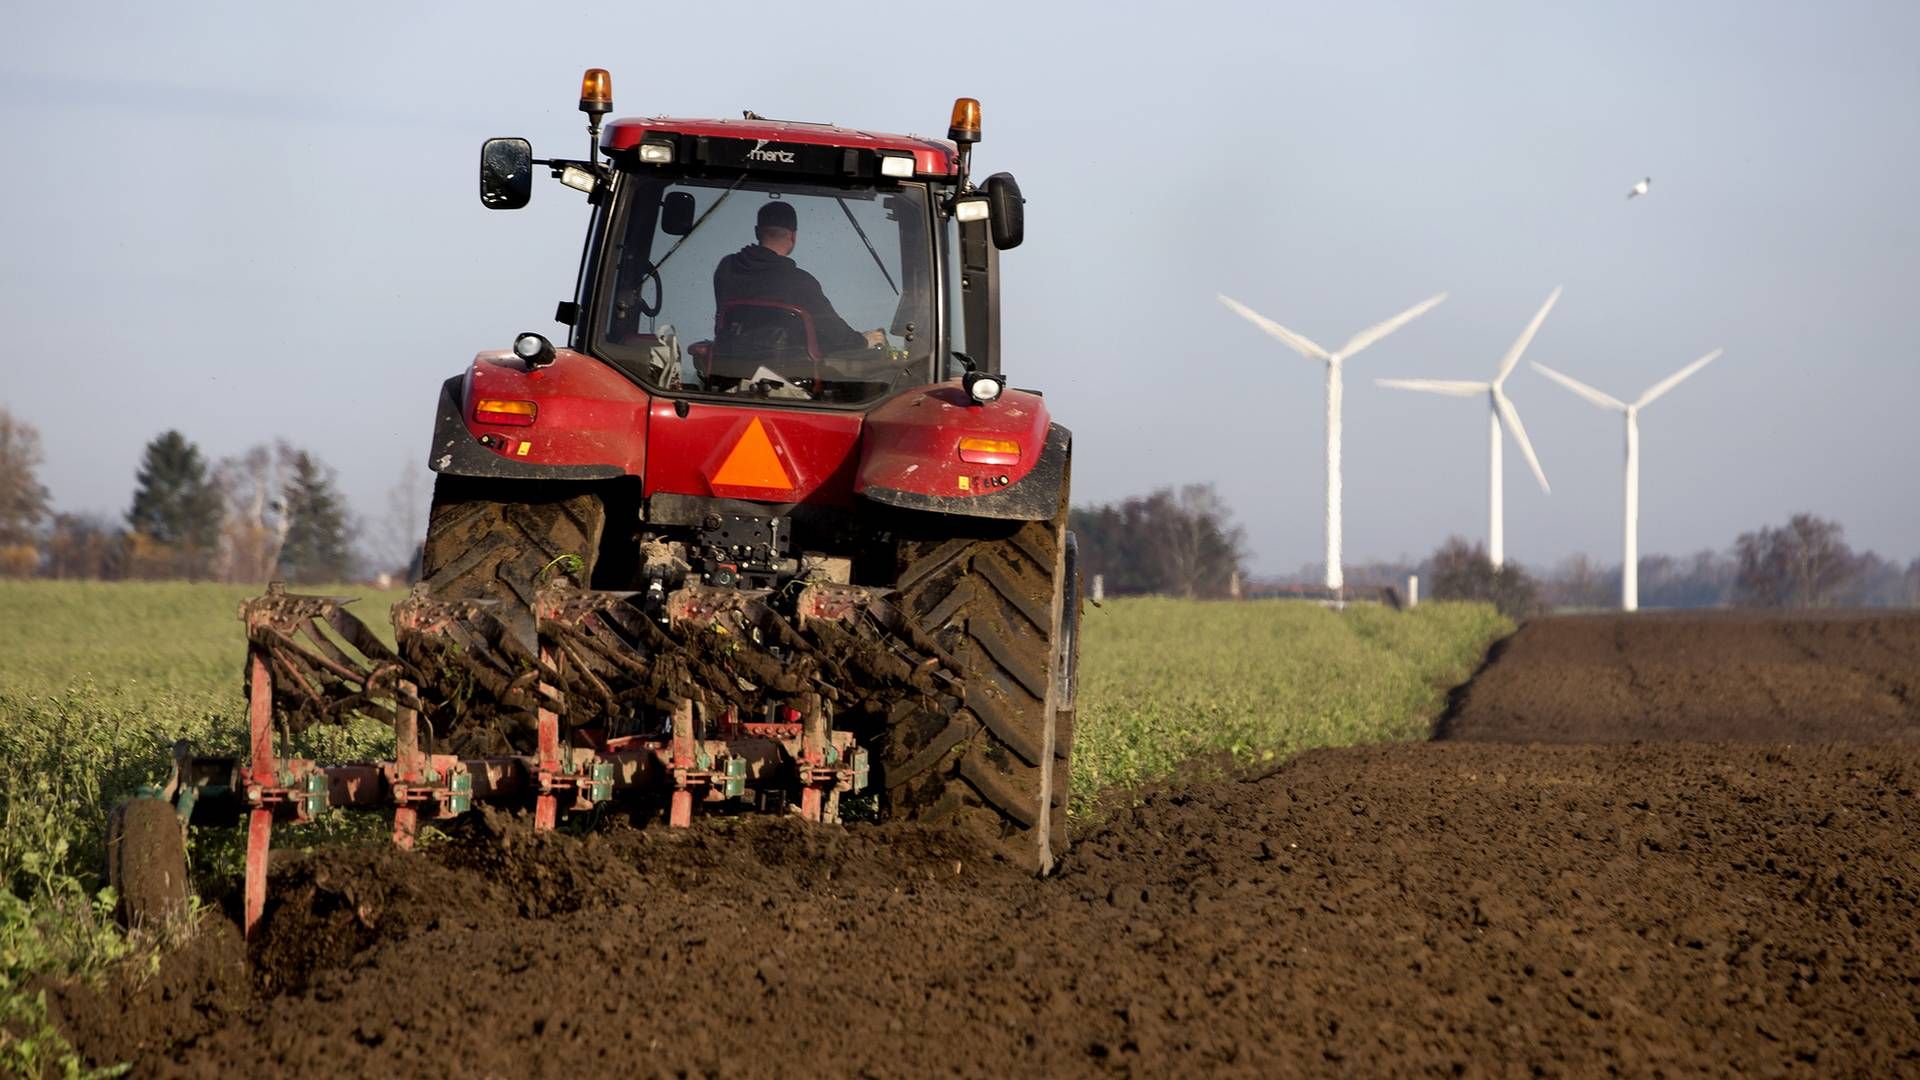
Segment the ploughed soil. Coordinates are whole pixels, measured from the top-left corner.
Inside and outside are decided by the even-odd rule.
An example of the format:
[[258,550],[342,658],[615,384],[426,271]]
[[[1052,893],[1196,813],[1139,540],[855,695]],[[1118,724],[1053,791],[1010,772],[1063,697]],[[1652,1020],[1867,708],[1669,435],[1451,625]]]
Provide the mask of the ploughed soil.
[[277,853],[268,918],[248,947],[218,918],[151,978],[51,994],[56,1020],[95,1061],[133,1061],[133,1075],[224,1076],[318,1070],[338,1076],[855,1075],[1438,1073],[1781,1071],[1883,1075],[1920,1072],[1920,777],[1919,619],[1590,618],[1539,620],[1522,629],[1453,704],[1440,742],[1308,752],[1265,776],[1152,792],[1084,832],[1056,877],[1035,882],[960,833],[906,826],[815,827],[776,818],[701,820],[692,830],[611,829],[584,836],[535,834],[510,814],[474,819],[453,840],[409,856],[379,848]]
[[1920,740],[1920,616],[1862,613],[1797,615],[1724,612],[1584,616],[1537,620],[1497,646],[1488,666],[1457,694],[1439,732],[1442,737],[1511,742],[1587,743],[1643,740],[1726,739],[1790,742]]

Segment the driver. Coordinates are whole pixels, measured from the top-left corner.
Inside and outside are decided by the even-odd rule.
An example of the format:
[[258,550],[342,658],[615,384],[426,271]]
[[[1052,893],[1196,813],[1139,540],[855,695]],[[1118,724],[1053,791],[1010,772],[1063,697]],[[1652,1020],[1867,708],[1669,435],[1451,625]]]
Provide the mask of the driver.
[[755,243],[721,259],[714,273],[715,307],[722,308],[731,300],[762,300],[791,305],[804,311],[812,322],[816,341],[823,354],[847,353],[869,348],[885,348],[886,340],[883,330],[856,331],[837,314],[814,276],[799,267],[790,256],[797,243],[797,217],[793,204],[783,201],[768,201],[757,212]]

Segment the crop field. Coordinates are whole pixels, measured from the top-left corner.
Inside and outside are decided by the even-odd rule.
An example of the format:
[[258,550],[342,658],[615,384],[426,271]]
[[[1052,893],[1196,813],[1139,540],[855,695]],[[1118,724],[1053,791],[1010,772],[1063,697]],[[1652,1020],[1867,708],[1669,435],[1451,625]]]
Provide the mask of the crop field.
[[[96,868],[101,825],[107,809],[139,784],[159,778],[170,742],[185,736],[203,750],[238,752],[244,727],[239,678],[245,643],[234,609],[253,590],[202,584],[0,583],[0,858],[8,884],[0,973],[10,994],[13,1061],[58,1058],[55,1038],[28,1044],[20,1036],[39,1022],[21,987],[54,975],[94,977],[147,955],[123,941],[100,914]],[[1311,605],[1280,603],[1225,604],[1142,599],[1116,600],[1086,614],[1080,713],[1073,777],[1076,812],[1083,822],[1127,802],[1125,793],[1201,762],[1208,773],[1274,762],[1302,748],[1422,737],[1444,705],[1444,688],[1462,680],[1510,624],[1483,606],[1431,605],[1406,615],[1363,606],[1340,616]],[[304,753],[340,760],[387,752],[391,737],[371,724],[347,729],[316,729],[300,737]],[[231,882],[237,855],[230,837],[195,831],[195,870],[210,895]],[[278,845],[348,847],[371,830],[334,821],[319,829],[279,831]],[[358,606],[384,631],[378,612],[402,595],[344,588],[313,590],[361,597]],[[137,1039],[101,1059],[155,1050]]]
[[[243,945],[218,896],[194,932],[79,979],[47,979],[43,1040],[62,1039],[90,1063],[130,1062],[134,1075],[199,1076],[326,1067],[351,1075],[680,1074],[1274,1074],[1811,1072],[1894,1076],[1920,1066],[1920,802],[1920,616],[1648,614],[1536,619],[1502,640],[1476,674],[1481,647],[1506,627],[1482,609],[1434,607],[1412,613],[1136,600],[1089,613],[1074,781],[1083,806],[1072,849],[1055,876],[1036,881],[961,832],[902,824],[817,828],[787,817],[705,819],[692,828],[537,834],[513,814],[477,814],[412,855],[349,838],[277,851],[266,920]],[[219,687],[169,689],[218,711]],[[14,732],[24,692],[7,687],[6,731]]]

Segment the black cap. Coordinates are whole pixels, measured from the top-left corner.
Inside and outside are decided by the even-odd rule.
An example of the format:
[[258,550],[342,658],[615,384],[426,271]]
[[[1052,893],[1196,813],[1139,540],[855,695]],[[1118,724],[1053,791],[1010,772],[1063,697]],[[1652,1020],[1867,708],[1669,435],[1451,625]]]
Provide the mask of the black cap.
[[768,201],[759,209],[756,224],[757,228],[774,227],[781,228],[791,231],[797,231],[797,216],[794,206],[790,203],[782,201]]

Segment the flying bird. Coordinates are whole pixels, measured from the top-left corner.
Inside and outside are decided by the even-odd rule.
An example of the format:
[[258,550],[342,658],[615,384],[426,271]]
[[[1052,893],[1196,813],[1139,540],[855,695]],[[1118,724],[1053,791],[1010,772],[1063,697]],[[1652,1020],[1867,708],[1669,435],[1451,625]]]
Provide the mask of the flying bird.
[[1650,186],[1650,176],[1640,180],[1631,188],[1626,197],[1630,200],[1636,197],[1644,195],[1648,193]]

